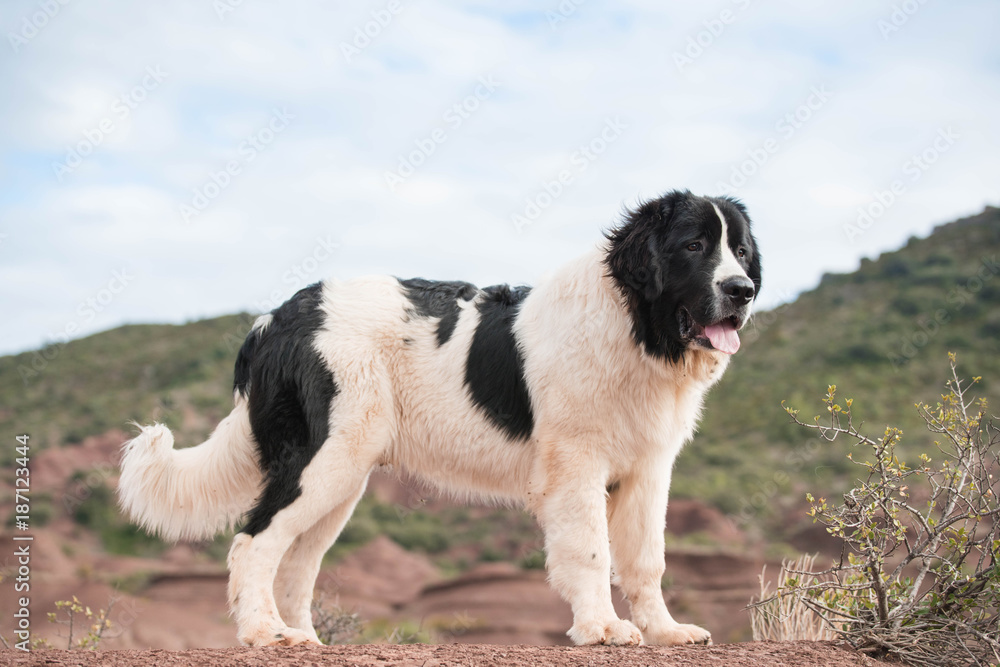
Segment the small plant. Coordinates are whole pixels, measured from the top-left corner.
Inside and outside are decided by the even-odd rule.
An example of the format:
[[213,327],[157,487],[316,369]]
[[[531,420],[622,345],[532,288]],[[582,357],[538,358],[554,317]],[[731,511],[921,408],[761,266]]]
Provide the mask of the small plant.
[[464,635],[470,631],[485,627],[486,623],[483,619],[471,616],[468,612],[464,611],[460,613],[456,612],[448,616],[436,616],[426,619],[430,636],[439,641],[448,642]]
[[[430,632],[423,628],[423,624],[417,624],[410,621],[403,621],[393,626],[389,629],[383,631],[385,643],[390,644],[405,644],[432,643]],[[377,627],[372,630],[379,630]]]
[[[56,611],[47,613],[47,618],[50,623],[62,625],[68,627],[68,634],[66,638],[66,650],[94,650],[99,646],[106,632],[112,629],[112,624],[109,617],[118,599],[113,596],[109,601],[107,609],[101,609],[96,612],[92,611],[90,607],[82,605],[75,595],[71,600],[63,600],[55,602]],[[39,640],[39,647],[51,647],[51,643],[47,640]]]
[[101,483],[92,487],[88,496],[73,509],[72,516],[75,523],[98,534],[105,550],[109,553],[127,555],[140,555],[154,556],[163,552],[167,545],[155,536],[150,536],[143,530],[123,518],[116,508],[114,494],[106,484]]
[[[800,640],[819,641],[835,639],[837,635],[821,616],[813,612],[810,607],[802,603],[801,596],[792,592],[786,595],[775,595],[770,581],[766,579],[766,565],[759,578],[761,589],[759,606],[753,607],[754,613],[751,614],[751,627],[754,641],[779,641]],[[777,591],[797,591],[800,575],[795,573],[812,572],[817,555],[804,555],[793,561],[783,561],[778,577]]]
[[519,564],[522,569],[531,569],[544,570],[546,557],[544,549],[534,549],[522,557]]
[[336,603],[327,605],[321,595],[318,599],[314,599],[312,605],[313,624],[319,638],[325,645],[346,644],[356,640],[360,636],[362,628],[362,621],[357,613],[346,611]]
[[482,562],[502,562],[507,560],[507,555],[502,551],[491,546],[487,545],[482,548],[479,555],[478,560]]
[[864,475],[844,497],[841,504],[808,495],[811,516],[844,542],[841,557],[827,570],[813,573],[811,563],[801,562],[786,566],[775,590],[750,606],[756,628],[767,628],[803,607],[815,613],[829,631],[847,640],[860,651],[878,656],[893,655],[912,665],[979,665],[1000,663],[1000,476],[1000,430],[986,419],[987,402],[967,398],[967,390],[981,378],[966,382],[957,377],[955,355],[949,355],[951,371],[947,392],[934,408],[920,402],[916,409],[937,441],[935,458],[921,453],[917,467],[907,466],[896,453],[902,433],[890,426],[879,439],[869,438],[858,431],[851,416],[852,400],[836,403],[834,385],[829,388],[825,401],[829,422],[802,423],[792,408],[785,409],[797,425],[816,430],[829,442],[842,434],[868,453],[847,455]]
[[366,623],[359,638],[359,643],[386,644],[402,644],[433,643],[433,638],[429,630],[423,626],[423,622],[419,623],[409,620],[394,621],[384,618],[375,618]]

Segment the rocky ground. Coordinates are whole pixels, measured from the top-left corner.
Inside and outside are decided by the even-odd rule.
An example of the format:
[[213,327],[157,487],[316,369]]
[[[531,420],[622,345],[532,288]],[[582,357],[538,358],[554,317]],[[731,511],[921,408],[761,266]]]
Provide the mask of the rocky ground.
[[126,650],[87,652],[39,651],[28,654],[7,651],[0,653],[0,661],[13,666],[134,667],[154,664],[170,667],[266,667],[331,665],[440,667],[455,665],[496,666],[585,665],[593,667],[646,667],[653,665],[668,667],[697,667],[713,665],[735,667],[807,667],[876,666],[876,662],[836,643],[818,642],[754,642],[704,647],[639,647],[635,648],[506,646],[471,644],[427,645],[357,645],[322,647],[200,649],[179,651],[155,650],[148,651]]

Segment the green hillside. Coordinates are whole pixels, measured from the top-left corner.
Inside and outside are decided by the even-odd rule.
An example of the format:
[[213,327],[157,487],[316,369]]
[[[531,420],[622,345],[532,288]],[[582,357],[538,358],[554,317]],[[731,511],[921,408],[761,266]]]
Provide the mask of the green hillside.
[[[232,373],[236,354],[254,318],[244,314],[178,325],[129,325],[38,351],[0,358],[0,424],[6,433],[29,433],[36,448],[79,442],[82,438],[116,428],[130,430],[129,421],[147,423],[156,420],[178,430],[178,445],[200,443],[217,422],[232,409]],[[5,463],[10,460],[11,451],[2,449]]]
[[[827,385],[837,383],[840,395],[856,398],[856,412],[878,434],[888,422],[901,425],[912,448],[926,444],[912,406],[918,400],[935,401],[946,374],[946,351],[958,352],[960,372],[984,376],[979,394],[1000,402],[1000,209],[987,208],[982,214],[939,227],[928,239],[912,239],[904,248],[863,263],[856,273],[826,276],[818,287],[774,311],[760,314],[744,334],[744,345],[721,384],[710,394],[700,434],[681,457],[674,480],[674,495],[705,498],[725,511],[756,523],[777,515],[803,488],[820,489],[846,481],[845,444],[816,446],[805,432],[791,426],[780,407],[783,398],[807,415],[817,413]],[[0,425],[5,433],[31,433],[36,448],[68,444],[113,428],[126,428],[129,421],[162,421],[178,432],[178,445],[199,443],[231,407],[232,366],[239,346],[253,319],[246,314],[171,326],[147,325],[126,326],[45,350],[0,358]],[[0,461],[9,464],[14,448],[1,449]]]

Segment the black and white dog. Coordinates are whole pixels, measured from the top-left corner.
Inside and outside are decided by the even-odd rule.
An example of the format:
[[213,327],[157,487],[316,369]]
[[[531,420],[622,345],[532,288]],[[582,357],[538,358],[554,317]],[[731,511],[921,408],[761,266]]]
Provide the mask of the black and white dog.
[[[175,451],[171,433],[162,425],[147,427],[124,448],[119,491],[122,506],[137,522],[169,539],[205,538],[247,517],[229,552],[229,599],[241,643],[252,645],[318,643],[309,607],[321,559],[346,524],[375,466],[398,466],[457,495],[520,501],[537,516],[544,531],[550,583],[571,604],[575,622],[567,634],[578,644],[673,644],[710,642],[707,630],[673,620],[662,594],[665,516],[673,461],[696,427],[705,393],[726,369],[761,283],[760,257],[745,208],[738,201],[675,191],[633,209],[597,248],[553,273],[533,289],[377,276],[311,285],[256,322],[239,353],[235,370],[234,408],[204,444]],[[612,605],[611,581],[616,582],[631,604],[631,621],[619,619]]]

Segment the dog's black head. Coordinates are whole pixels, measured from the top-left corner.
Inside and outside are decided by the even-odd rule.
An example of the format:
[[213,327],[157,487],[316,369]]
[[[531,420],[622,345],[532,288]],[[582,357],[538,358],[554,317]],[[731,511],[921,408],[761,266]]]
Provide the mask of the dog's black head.
[[623,223],[608,233],[609,249],[605,260],[611,276],[624,296],[632,319],[635,339],[651,354],[677,361],[692,346],[733,354],[739,347],[738,330],[745,324],[761,284],[760,257],[746,210],[740,202],[728,197],[700,197],[687,192],[673,191],[658,199],[641,204],[637,209],[628,212]]

